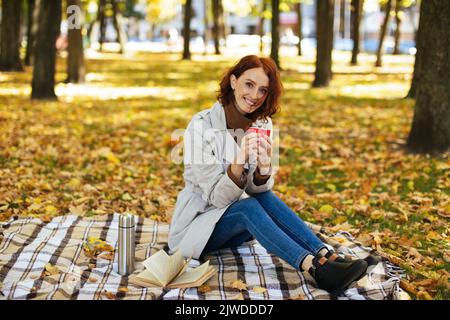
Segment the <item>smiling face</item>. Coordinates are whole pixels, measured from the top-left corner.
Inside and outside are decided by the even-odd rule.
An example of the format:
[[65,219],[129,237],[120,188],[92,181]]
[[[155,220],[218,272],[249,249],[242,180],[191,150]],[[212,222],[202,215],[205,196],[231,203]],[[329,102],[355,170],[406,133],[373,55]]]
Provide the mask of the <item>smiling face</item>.
[[261,107],[267,97],[269,85],[269,79],[263,68],[253,68],[247,70],[237,78],[233,75],[230,76],[231,86],[234,91],[234,95],[238,111],[243,114],[249,114]]

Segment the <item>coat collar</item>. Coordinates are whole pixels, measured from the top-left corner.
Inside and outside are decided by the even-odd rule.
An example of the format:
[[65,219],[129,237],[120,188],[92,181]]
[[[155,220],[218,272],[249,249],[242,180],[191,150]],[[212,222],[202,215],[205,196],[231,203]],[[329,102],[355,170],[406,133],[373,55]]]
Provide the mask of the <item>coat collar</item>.
[[226,119],[224,109],[220,102],[216,101],[211,110],[211,123],[213,128],[221,130],[225,130],[227,129],[226,124]]
[[218,100],[213,106],[211,110],[211,122],[212,126],[216,131],[219,135],[219,139],[225,143],[225,147],[223,151],[223,158],[227,160],[228,163],[231,163],[234,159],[235,155],[240,152],[240,148],[238,144],[237,144],[229,130],[227,129],[225,112],[223,107]]

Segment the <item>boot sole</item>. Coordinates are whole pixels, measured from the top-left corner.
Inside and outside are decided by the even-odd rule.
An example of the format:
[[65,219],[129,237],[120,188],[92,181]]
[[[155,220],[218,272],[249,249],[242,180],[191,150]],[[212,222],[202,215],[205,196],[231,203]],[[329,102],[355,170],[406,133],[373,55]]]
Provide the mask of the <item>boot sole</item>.
[[367,263],[365,263],[365,266],[361,265],[361,267],[357,266],[355,266],[355,269],[360,268],[360,270],[356,277],[353,277],[344,283],[339,287],[329,292],[329,293],[332,298],[336,298],[342,294],[348,287],[352,282],[357,281],[362,278],[362,277],[365,273],[367,269]]

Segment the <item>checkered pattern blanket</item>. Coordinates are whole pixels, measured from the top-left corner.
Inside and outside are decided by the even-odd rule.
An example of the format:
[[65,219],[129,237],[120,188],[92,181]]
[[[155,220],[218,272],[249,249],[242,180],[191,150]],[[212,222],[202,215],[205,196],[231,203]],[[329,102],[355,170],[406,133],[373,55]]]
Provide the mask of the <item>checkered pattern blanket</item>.
[[[143,288],[128,283],[128,278],[120,276],[117,272],[117,255],[89,257],[84,253],[83,244],[89,237],[96,237],[104,240],[117,250],[118,235],[118,214],[113,214],[97,217],[83,217],[72,215],[54,217],[48,224],[36,218],[22,218],[0,223],[0,299],[81,299],[85,300],[102,299],[207,299],[331,299],[327,292],[317,288],[313,279],[306,273],[298,272],[282,260],[270,254],[256,241],[248,242],[237,248],[217,251],[206,257],[218,271],[202,288],[177,289]],[[384,260],[368,270],[367,275],[349,287],[339,299],[401,299],[409,296],[398,286],[403,270]],[[168,224],[141,217],[137,220],[136,235],[136,274],[144,269],[142,262],[152,254],[161,249],[167,249]],[[359,244],[346,232],[332,233],[313,224],[309,224],[313,231],[326,243],[339,253],[361,258],[365,258],[372,250]],[[239,280],[246,284],[247,290],[239,290],[232,284]],[[48,272],[45,267],[49,264],[56,267],[56,272]],[[201,261],[191,260],[191,267],[198,265]]]

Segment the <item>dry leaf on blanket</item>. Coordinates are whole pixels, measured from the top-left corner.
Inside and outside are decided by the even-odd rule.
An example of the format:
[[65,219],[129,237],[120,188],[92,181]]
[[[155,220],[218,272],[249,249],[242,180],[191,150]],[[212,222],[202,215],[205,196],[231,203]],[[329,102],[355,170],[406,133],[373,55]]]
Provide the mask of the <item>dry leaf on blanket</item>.
[[47,276],[56,275],[54,274],[59,274],[60,272],[59,268],[57,266],[53,266],[51,263],[47,263],[45,266],[45,275]]
[[99,253],[98,258],[101,258],[107,260],[113,261],[114,259],[114,253],[112,252],[104,252],[100,254]]
[[206,293],[211,291],[211,289],[209,285],[205,284],[204,284],[199,287],[198,288],[198,292],[202,293]]
[[88,240],[83,243],[83,248],[85,253],[88,257],[92,258],[98,255],[100,252],[107,251],[111,252],[114,251],[113,247],[110,245],[105,241],[98,238],[93,237],[89,237]]
[[111,300],[115,300],[116,299],[116,295],[113,293],[109,291],[105,290],[102,294],[103,295],[107,298]]
[[98,281],[97,278],[91,277],[89,277],[88,280],[89,283],[96,283]]
[[241,280],[237,280],[235,281],[231,284],[232,288],[240,290],[247,290],[247,285]]
[[267,289],[259,286],[256,286],[252,288],[253,292],[258,293],[263,293],[267,291]]
[[44,215],[40,215],[39,217],[42,222],[47,223],[51,221],[52,220],[52,216],[48,214],[42,214]]

